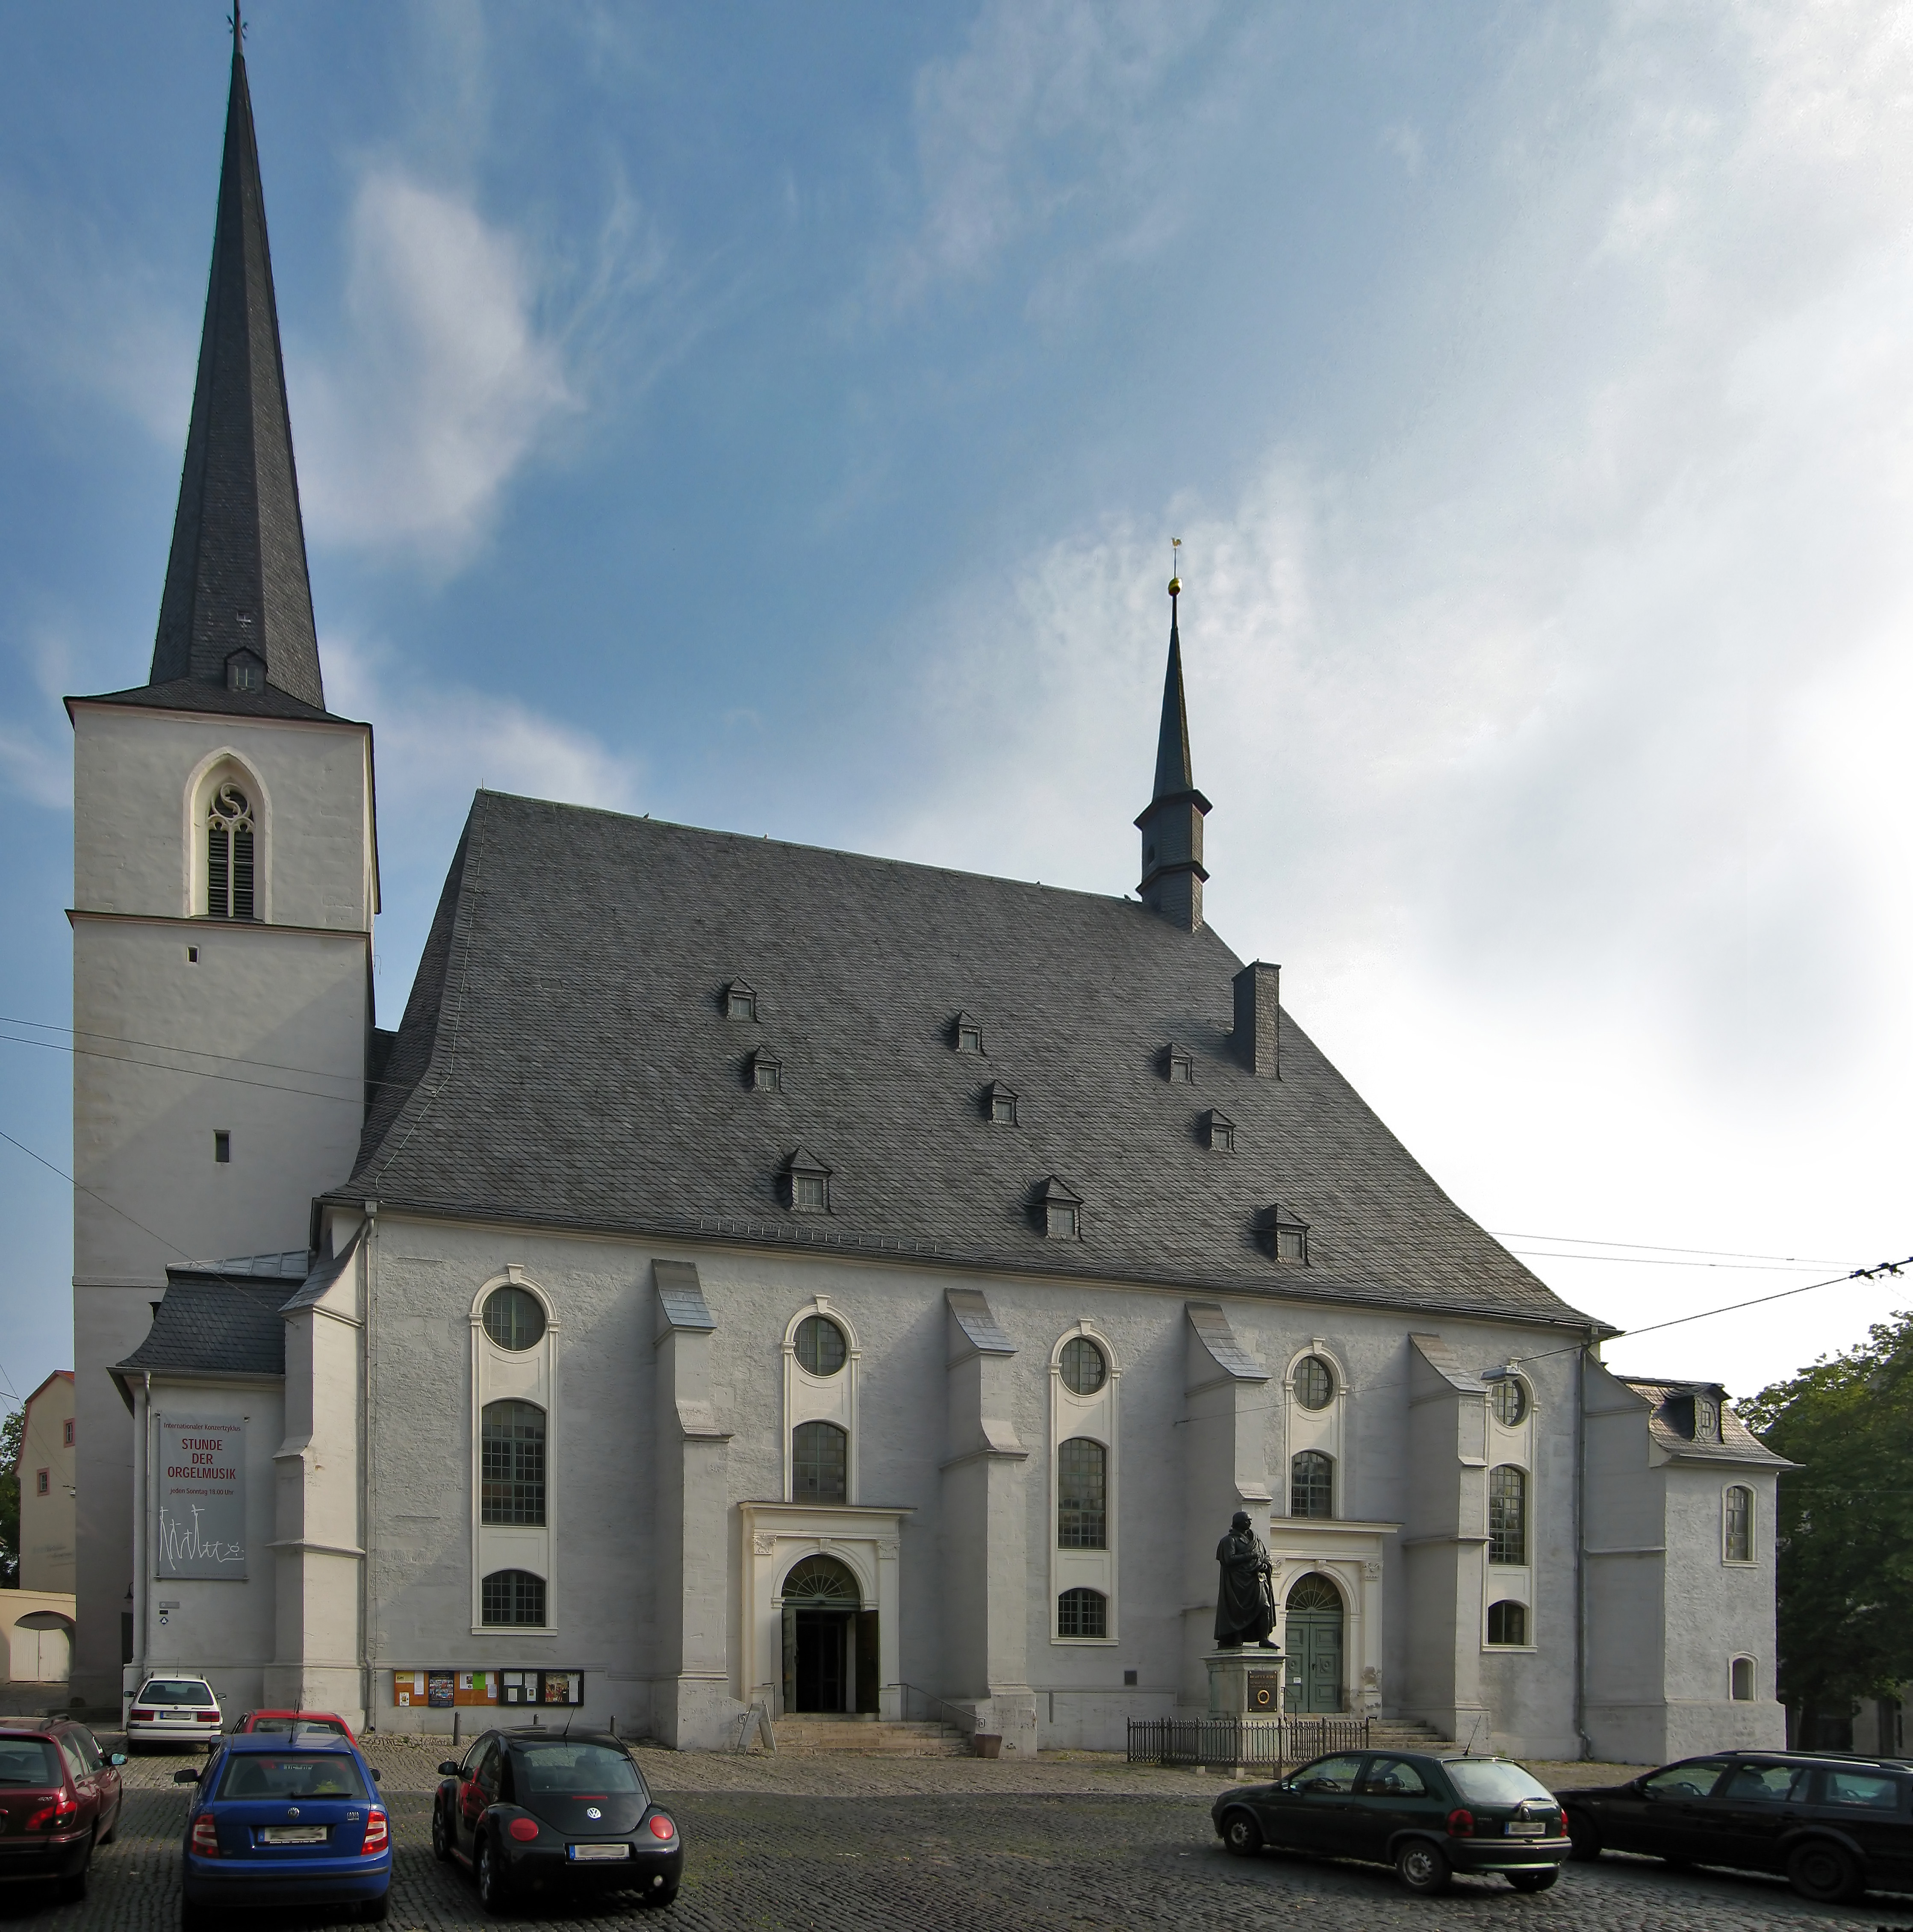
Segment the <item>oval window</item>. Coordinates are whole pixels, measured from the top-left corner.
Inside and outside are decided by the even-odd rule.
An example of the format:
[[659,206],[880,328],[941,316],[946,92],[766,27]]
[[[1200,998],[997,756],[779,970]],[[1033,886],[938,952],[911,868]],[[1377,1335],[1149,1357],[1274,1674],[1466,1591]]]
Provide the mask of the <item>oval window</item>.
[[799,1364],[806,1372],[821,1378],[834,1375],[841,1369],[847,1358],[847,1346],[842,1330],[827,1318],[813,1316],[799,1323],[795,1338],[796,1354]]
[[1304,1408],[1316,1412],[1327,1407],[1334,1395],[1335,1384],[1333,1371],[1321,1358],[1312,1355],[1304,1358],[1296,1370],[1294,1384],[1297,1400]]
[[1066,1344],[1060,1358],[1060,1371],[1066,1388],[1078,1396],[1092,1396],[1100,1390],[1107,1378],[1107,1364],[1102,1352],[1095,1342],[1078,1336]]
[[1528,1413],[1528,1402],[1525,1389],[1517,1378],[1505,1375],[1492,1384],[1493,1412],[1498,1424],[1511,1428],[1522,1424]]
[[511,1285],[494,1290],[484,1303],[482,1320],[487,1334],[498,1346],[515,1352],[535,1346],[545,1334],[546,1323],[544,1309],[536,1297],[522,1288]]

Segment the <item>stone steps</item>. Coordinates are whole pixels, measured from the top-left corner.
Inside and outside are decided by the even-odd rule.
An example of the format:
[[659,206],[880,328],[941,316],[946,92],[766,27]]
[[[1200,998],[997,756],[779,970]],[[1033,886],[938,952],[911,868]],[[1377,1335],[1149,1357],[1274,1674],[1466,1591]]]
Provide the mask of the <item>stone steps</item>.
[[884,1722],[872,1718],[801,1713],[778,1719],[773,1726],[778,1752],[800,1755],[829,1754],[894,1756],[941,1757],[967,1756],[973,1754],[968,1738],[957,1727],[931,1722]]

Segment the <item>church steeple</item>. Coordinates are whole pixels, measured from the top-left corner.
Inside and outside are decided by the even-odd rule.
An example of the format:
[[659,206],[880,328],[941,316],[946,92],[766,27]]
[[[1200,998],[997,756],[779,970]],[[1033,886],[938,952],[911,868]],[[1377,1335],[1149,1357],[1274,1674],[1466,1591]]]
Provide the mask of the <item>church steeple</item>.
[[151,686],[193,685],[255,692],[264,684],[322,710],[324,703],[274,299],[259,161],[237,5],[231,77],[214,248],[192,415],[151,673]]
[[1203,862],[1203,819],[1212,806],[1194,784],[1183,685],[1178,620],[1180,575],[1171,579],[1171,627],[1152,802],[1135,822],[1142,834],[1143,877],[1138,890],[1144,903],[1186,931],[1196,931],[1203,923],[1203,883],[1209,877]]

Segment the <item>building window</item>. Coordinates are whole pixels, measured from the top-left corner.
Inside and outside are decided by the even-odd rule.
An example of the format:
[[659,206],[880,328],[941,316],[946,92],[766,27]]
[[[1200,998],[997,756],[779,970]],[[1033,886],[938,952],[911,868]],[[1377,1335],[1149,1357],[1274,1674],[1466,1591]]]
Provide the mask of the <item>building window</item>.
[[546,1324],[544,1308],[536,1297],[522,1288],[508,1285],[496,1290],[486,1299],[482,1318],[484,1330],[494,1343],[507,1351],[518,1352],[534,1347],[544,1335]]
[[1208,1148],[1213,1151],[1234,1152],[1236,1146],[1236,1130],[1234,1123],[1219,1112],[1211,1110],[1202,1117],[1203,1137]]
[[793,1434],[793,1502],[840,1504],[847,1501],[847,1436],[844,1430],[828,1422],[811,1421],[798,1425]]
[[1256,1225],[1266,1251],[1279,1262],[1309,1264],[1309,1226],[1292,1211],[1277,1204],[1266,1209],[1258,1216]]
[[1743,1656],[1732,1659],[1730,1664],[1730,1698],[1732,1701],[1754,1702],[1756,1694],[1756,1660],[1750,1657]]
[[848,1353],[843,1330],[825,1316],[806,1317],[799,1325],[795,1338],[795,1351],[799,1364],[813,1376],[827,1377],[837,1374],[843,1366]]
[[1193,1084],[1193,1060],[1190,1052],[1178,1046],[1172,1045],[1165,1049],[1162,1064],[1165,1077],[1172,1084]]
[[1058,1448],[1058,1547],[1066,1549],[1102,1549],[1107,1547],[1107,1451],[1103,1444],[1084,1437],[1064,1441]]
[[1489,1485],[1489,1562],[1494,1564],[1522,1566],[1527,1562],[1526,1472],[1516,1466],[1504,1464],[1491,1472]]
[[994,1083],[984,1091],[984,1110],[986,1118],[994,1124],[1016,1125],[1018,1122],[1018,1097],[1015,1092],[1001,1083]]
[[722,1001],[723,1012],[727,1020],[754,1022],[757,1019],[757,996],[753,988],[739,980],[729,983],[724,988]]
[[1294,1376],[1294,1388],[1297,1400],[1303,1408],[1318,1412],[1327,1407],[1335,1393],[1335,1380],[1332,1369],[1320,1357],[1312,1355],[1303,1358],[1297,1367]]
[[1490,1383],[1490,1402],[1495,1419],[1503,1426],[1511,1428],[1519,1426],[1527,1416],[1528,1405],[1527,1394],[1519,1378],[1512,1375],[1505,1374],[1496,1376]]
[[981,1055],[984,1052],[982,1033],[979,1023],[967,1015],[959,1013],[954,1024],[953,1042],[955,1051]]
[[1527,1644],[1526,1609],[1521,1603],[1503,1600],[1489,1605],[1487,1617],[1487,1640],[1489,1645],[1519,1646]]
[[541,1628],[544,1625],[546,1594],[544,1580],[521,1570],[505,1570],[485,1576],[481,1584],[481,1623],[486,1626]]
[[1077,1240],[1081,1235],[1081,1200],[1054,1174],[1048,1177],[1037,1193],[1036,1203],[1039,1224],[1046,1239]]
[[49,1494],[49,1471],[45,1468],[40,1468],[36,1472],[35,1484],[35,1493],[43,1496]]
[[1104,1638],[1107,1633],[1107,1598],[1100,1592],[1090,1588],[1078,1587],[1063,1592],[1058,1601],[1057,1631],[1060,1637]]
[[1723,1507],[1723,1558],[1729,1563],[1750,1563],[1753,1559],[1753,1496],[1750,1488],[1734,1484],[1726,1490]]
[[250,801],[238,785],[227,782],[218,787],[208,815],[208,914],[211,917],[250,921],[255,916],[254,821]]
[[799,1146],[787,1163],[783,1178],[786,1202],[793,1210],[804,1213],[828,1213],[830,1209],[831,1170]]
[[229,1130],[214,1130],[214,1156],[216,1164],[229,1164],[231,1160],[231,1136]]
[[248,650],[234,652],[226,661],[227,688],[235,692],[257,692],[264,687],[264,668],[259,659]]
[[745,1063],[745,1084],[751,1090],[762,1092],[781,1092],[781,1063],[774,1056],[762,1048],[757,1050]]
[[1332,1457],[1318,1450],[1307,1450],[1298,1454],[1291,1459],[1291,1516],[1300,1518],[1329,1519],[1333,1516],[1333,1464]]
[[73,1446],[75,1440],[75,1424],[73,1419],[67,1418],[63,1423],[63,1446]]
[[1074,1394],[1086,1396],[1095,1394],[1102,1388],[1107,1377],[1107,1362],[1102,1350],[1093,1341],[1078,1336],[1066,1343],[1061,1352],[1060,1366],[1063,1383]]
[[481,1522],[542,1526],[546,1521],[546,1418],[544,1412],[532,1402],[505,1400],[487,1404],[482,1411],[481,1461]]

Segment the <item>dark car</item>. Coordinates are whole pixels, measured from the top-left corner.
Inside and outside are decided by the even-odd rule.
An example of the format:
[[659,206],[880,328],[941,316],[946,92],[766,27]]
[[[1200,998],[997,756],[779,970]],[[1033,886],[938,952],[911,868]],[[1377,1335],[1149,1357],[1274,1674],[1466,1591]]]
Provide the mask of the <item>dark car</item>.
[[118,1768],[127,1761],[123,1754],[103,1754],[89,1730],[64,1719],[39,1723],[16,1720],[0,1724],[0,1882],[55,1881],[62,1899],[75,1901],[85,1897],[91,1855],[95,1846],[111,1842],[119,1822],[123,1791]]
[[1518,1890],[1537,1892],[1553,1886],[1571,1849],[1556,1798],[1522,1767],[1504,1759],[1453,1754],[1374,1751],[1339,1754],[1315,1760],[1275,1783],[1232,1789],[1215,1801],[1212,1818],[1226,1849],[1237,1856],[1252,1856],[1266,1847],[1391,1863],[1408,1889],[1427,1894],[1445,1889],[1453,1873],[1502,1874]]
[[182,1859],[182,1927],[198,1925],[208,1911],[231,1906],[301,1907],[308,1905],[352,1904],[361,1921],[386,1918],[391,1872],[391,1834],[388,1810],[377,1790],[377,1775],[355,1745],[341,1738],[251,1735],[226,1738],[211,1764],[175,1773],[175,1781],[196,1786],[187,1816]]
[[1784,1874],[1801,1896],[1822,1904],[1852,1900],[1868,1888],[1913,1890],[1913,1768],[1898,1761],[1807,1753],[1731,1751],[1678,1762],[1618,1786],[1560,1792],[1577,1858],[1594,1858],[1605,1850],[1648,1853],[1673,1864],[1711,1864]]
[[489,1730],[475,1739],[461,1760],[445,1760],[433,1809],[433,1844],[437,1857],[467,1864],[475,1874],[481,1903],[490,1912],[503,1912],[531,1892],[634,1890],[651,1905],[667,1905],[676,1896],[682,1874],[682,1846],[674,1819],[654,1803],[636,1762],[616,1737],[597,1731]]

